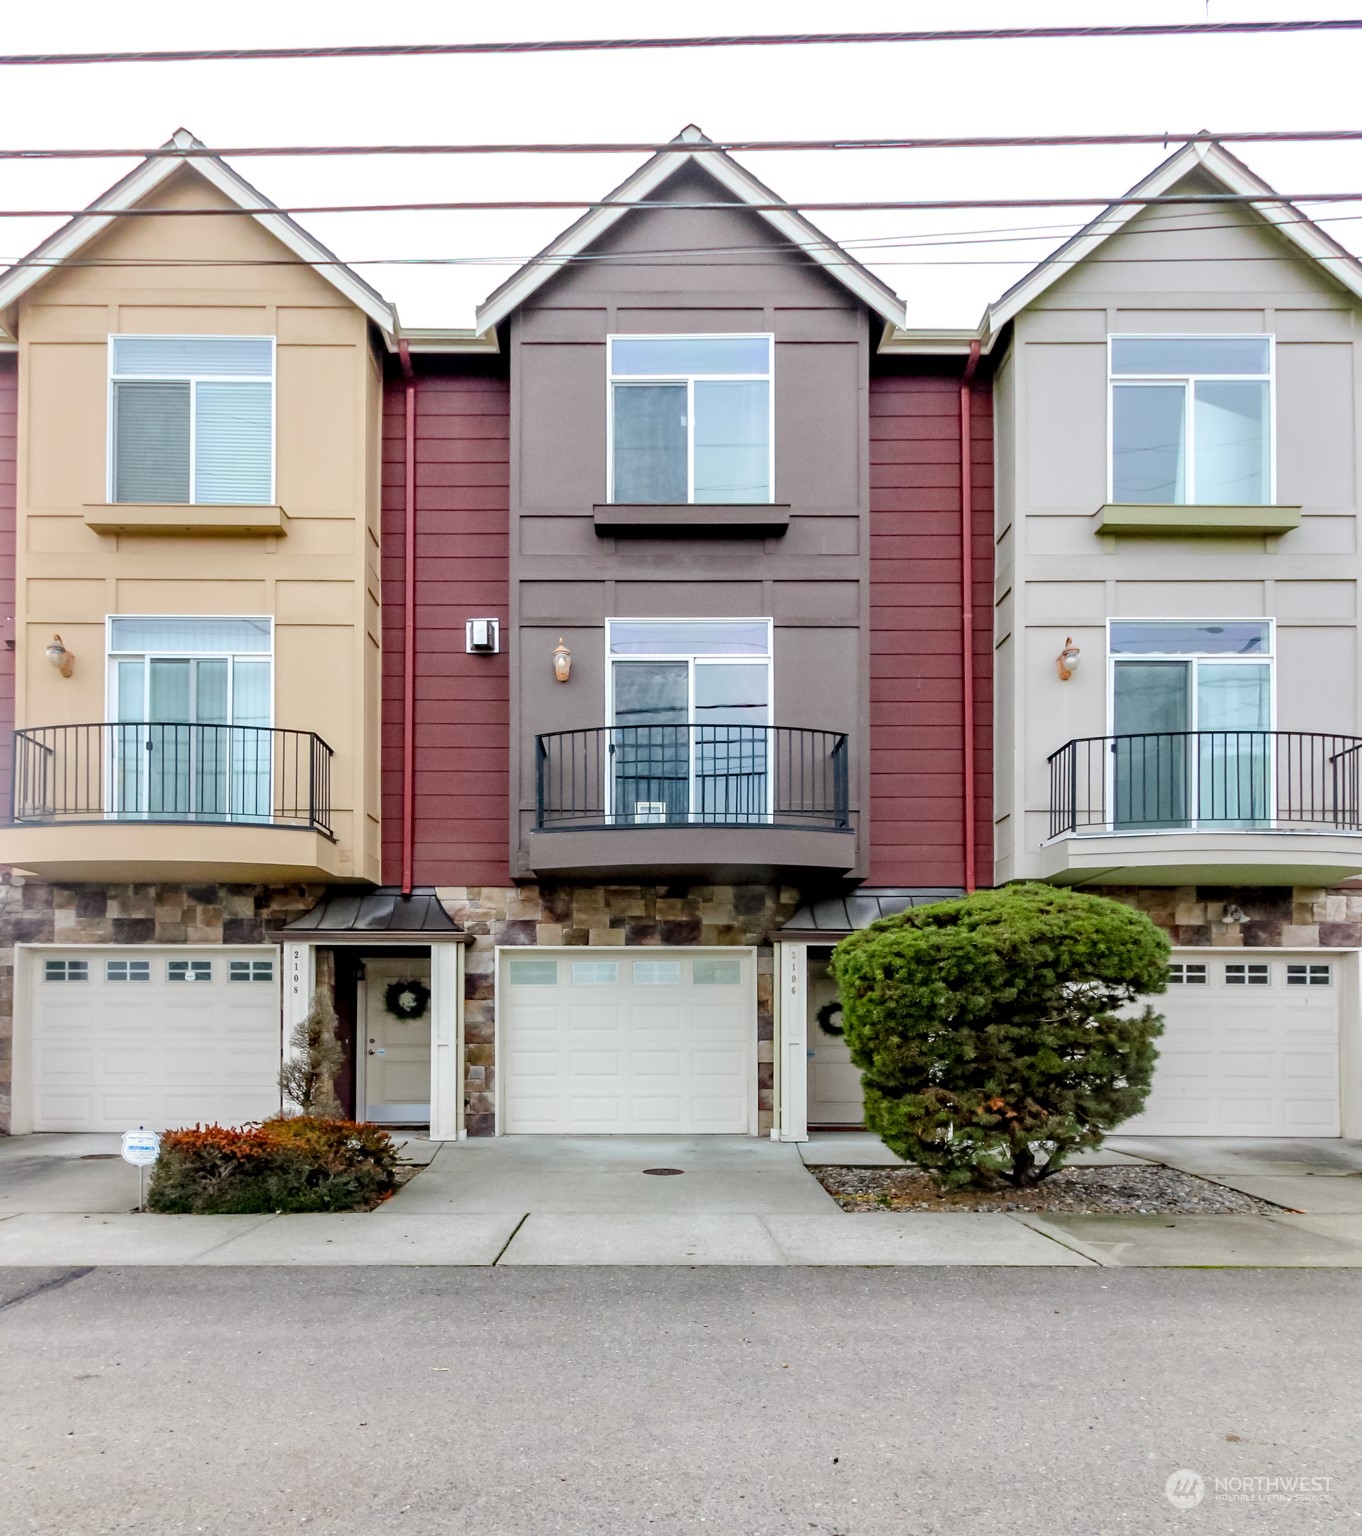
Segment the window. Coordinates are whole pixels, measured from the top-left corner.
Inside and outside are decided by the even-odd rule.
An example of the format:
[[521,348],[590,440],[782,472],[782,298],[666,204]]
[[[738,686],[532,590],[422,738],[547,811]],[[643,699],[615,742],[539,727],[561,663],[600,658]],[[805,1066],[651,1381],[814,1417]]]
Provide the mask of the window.
[[228,982],[272,982],[274,978],[274,965],[271,959],[252,959],[243,960],[233,959],[228,962]]
[[619,980],[619,962],[594,960],[580,961],[574,960],[571,964],[571,981],[574,986],[617,985]]
[[773,342],[769,336],[615,336],[608,340],[610,388],[610,500],[619,503],[769,503],[773,496],[771,359]]
[[716,986],[727,986],[740,985],[742,978],[742,962],[735,959],[695,959],[692,970],[693,980],[696,985]]
[[720,620],[670,619],[608,619],[607,640],[610,661],[611,815],[619,824],[748,824],[770,818],[771,623],[765,618]]
[[681,961],[646,960],[632,962],[632,979],[635,986],[670,986],[679,985],[681,981]]
[[1113,826],[1150,829],[1217,825],[1242,829],[1269,825],[1274,814],[1274,628],[1270,620],[1158,620],[1111,620],[1109,630],[1112,705],[1111,810]]
[[511,983],[517,985],[544,986],[553,986],[557,984],[558,974],[557,962],[550,960],[513,959],[508,964],[508,978]]
[[68,982],[86,982],[90,979],[88,962],[83,960],[65,960],[49,959],[44,962],[44,981],[57,983]]
[[212,962],[207,960],[169,960],[167,964],[167,981],[172,982],[211,982],[213,978],[213,969]]
[[1265,986],[1270,984],[1270,967],[1266,964],[1249,964],[1235,963],[1225,965],[1225,984],[1230,985],[1254,985]]
[[204,504],[269,504],[274,498],[274,343],[270,337],[115,336],[110,338],[111,402],[111,501],[126,503]]
[[112,807],[120,819],[268,821],[272,815],[272,621],[266,617],[113,616],[108,619],[109,717],[119,723],[108,732]]
[[134,983],[151,982],[151,966],[148,960],[108,960],[105,964],[105,982],[117,982]]
[[1208,966],[1202,963],[1174,963],[1169,966],[1169,985],[1206,985],[1208,980]]
[[1328,964],[1299,964],[1289,963],[1286,967],[1286,985],[1291,986],[1320,986],[1327,987],[1332,985],[1332,966]]
[[1260,336],[1111,336],[1110,343],[1111,500],[1116,503],[1264,505],[1272,501],[1272,337]]

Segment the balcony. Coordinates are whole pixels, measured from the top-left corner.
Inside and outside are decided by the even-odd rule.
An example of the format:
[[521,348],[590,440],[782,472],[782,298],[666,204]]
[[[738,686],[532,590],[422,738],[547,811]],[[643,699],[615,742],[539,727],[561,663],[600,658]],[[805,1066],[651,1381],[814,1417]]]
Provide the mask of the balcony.
[[0,832],[0,860],[49,879],[154,880],[310,880],[344,874],[331,825],[331,748],[314,733],[262,727],[178,722],[116,722],[27,728],[14,733],[11,823]]
[[1050,782],[1049,836],[1042,850],[1044,874],[1062,883],[1327,885],[1362,873],[1362,738],[1335,734],[1252,730],[1166,732],[1086,738],[1068,742],[1048,759]]
[[670,877],[754,879],[801,871],[844,873],[855,865],[856,849],[849,798],[848,737],[842,732],[774,726],[669,724],[602,727],[538,735],[535,746],[535,820],[528,838],[530,865],[536,873],[556,876],[654,873]]

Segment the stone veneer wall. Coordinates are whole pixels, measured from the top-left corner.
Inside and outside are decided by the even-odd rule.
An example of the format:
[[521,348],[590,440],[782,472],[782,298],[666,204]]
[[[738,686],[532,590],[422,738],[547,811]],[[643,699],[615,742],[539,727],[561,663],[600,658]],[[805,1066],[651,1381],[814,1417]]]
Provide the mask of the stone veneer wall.
[[[1096,887],[1093,891],[1139,909],[1168,932],[1174,945],[1193,946],[1320,948],[1362,946],[1362,888],[1185,886],[1161,888],[1139,887]],[[1232,907],[1243,913],[1243,920],[1228,920],[1225,914]]]
[[65,885],[29,880],[20,885],[7,881],[0,885],[0,1133],[7,1134],[10,1126],[12,1064],[14,945],[19,943],[94,944],[258,944],[266,942],[266,930],[288,923],[312,908],[324,892],[324,886],[270,886],[205,883],[201,884]]
[[763,939],[796,911],[802,896],[797,888],[760,885],[601,886],[440,887],[436,894],[453,919],[475,938],[465,955],[465,1119],[469,1136],[493,1135],[495,1102],[494,1017],[494,948],[499,945],[580,945],[757,946],[757,1043],[759,1131],[766,1133],[772,1125],[774,1056],[773,949]]

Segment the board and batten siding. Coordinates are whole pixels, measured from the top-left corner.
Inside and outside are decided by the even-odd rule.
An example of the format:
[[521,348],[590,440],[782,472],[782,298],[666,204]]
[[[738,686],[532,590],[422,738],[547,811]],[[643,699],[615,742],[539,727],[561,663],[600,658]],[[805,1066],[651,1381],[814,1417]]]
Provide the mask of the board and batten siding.
[[7,818],[10,812],[13,751],[12,736],[15,717],[15,660],[13,622],[15,610],[17,411],[17,357],[13,354],[0,357],[0,617],[5,627],[0,653],[0,818]]
[[[963,701],[961,653],[960,384],[958,373],[886,368],[872,376],[870,392],[870,722],[871,840],[869,885],[953,887],[964,884]],[[975,710],[976,882],[992,885],[992,759],[993,432],[988,381],[975,380],[972,393],[973,658]]]
[[[509,810],[508,546],[509,386],[495,368],[466,360],[444,373],[417,358],[416,420],[415,717],[415,883],[425,885],[509,885],[507,825]],[[390,376],[385,400],[383,471],[383,881],[399,884],[402,873],[402,744],[405,523],[405,395],[400,373]],[[493,616],[503,621],[502,652],[494,656],[466,654],[465,620]]]

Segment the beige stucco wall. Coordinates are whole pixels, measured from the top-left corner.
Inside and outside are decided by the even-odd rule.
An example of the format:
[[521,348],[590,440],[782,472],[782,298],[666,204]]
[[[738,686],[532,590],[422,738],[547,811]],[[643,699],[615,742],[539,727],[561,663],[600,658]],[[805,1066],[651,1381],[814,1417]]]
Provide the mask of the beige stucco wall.
[[[1273,617],[1277,622],[1277,728],[1349,734],[1362,726],[1358,656],[1358,371],[1357,300],[1248,212],[1207,204],[1145,212],[1020,314],[994,386],[998,460],[996,847],[998,881],[1039,876],[1049,809],[1048,755],[1071,739],[1109,731],[1105,620],[1111,617]],[[1098,535],[1092,518],[1107,496],[1107,336],[1114,332],[1275,334],[1277,503],[1302,506],[1301,527],[1281,536],[1156,539]],[[1072,680],[1060,682],[1054,659],[1069,635],[1083,650]]]
[[[107,719],[104,619],[117,613],[271,615],[275,620],[274,724],[317,733],[333,748],[332,801],[339,868],[352,876],[377,880],[379,851],[379,456],[381,368],[364,314],[249,217],[120,220],[81,254],[116,258],[124,265],[62,268],[24,297],[18,316],[20,363],[17,572],[17,726]],[[286,535],[189,537],[100,534],[85,525],[86,508],[107,502],[107,337],[117,332],[273,335],[277,341],[276,496],[288,518]],[[160,208],[230,206],[221,194],[187,168],[147,201]],[[77,658],[74,676],[66,681],[45,661],[44,648],[56,631]],[[210,259],[216,266],[137,267],[138,259]],[[196,858],[194,828],[183,829],[184,860]],[[283,265],[220,265],[230,259]]]

